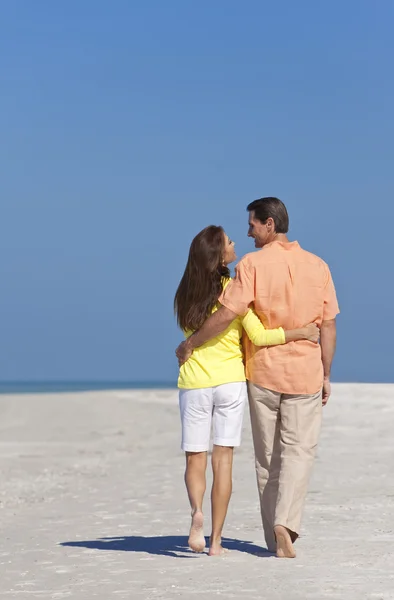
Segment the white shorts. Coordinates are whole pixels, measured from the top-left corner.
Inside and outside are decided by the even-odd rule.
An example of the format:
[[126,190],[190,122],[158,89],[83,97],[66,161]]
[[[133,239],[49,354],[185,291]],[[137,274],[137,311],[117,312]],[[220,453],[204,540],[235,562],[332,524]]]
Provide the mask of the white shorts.
[[232,447],[240,445],[244,411],[247,398],[247,391],[246,382],[235,382],[209,388],[189,389],[180,389],[179,394],[179,401],[182,429],[182,450],[190,452],[200,452],[209,450],[211,426],[213,420],[213,444],[216,445]]

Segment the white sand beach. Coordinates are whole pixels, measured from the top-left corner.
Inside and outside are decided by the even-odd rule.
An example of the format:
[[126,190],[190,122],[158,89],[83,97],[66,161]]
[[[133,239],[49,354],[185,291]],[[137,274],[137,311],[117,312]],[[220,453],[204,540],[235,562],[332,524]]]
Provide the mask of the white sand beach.
[[[253,455],[248,412],[245,417],[243,446],[236,452],[233,495],[223,543],[233,551],[220,559],[190,553],[186,546],[189,523],[189,510],[183,483],[184,458],[179,448],[179,421],[176,390],[115,391],[34,395],[0,395],[0,470],[1,478],[0,597],[6,599],[41,598],[81,600],[119,598],[138,600],[163,600],[204,598],[292,600],[361,599],[392,600],[394,596],[394,552],[393,548],[394,510],[394,447],[392,434],[394,418],[394,385],[337,384],[324,414],[324,425],[304,519],[304,536],[295,544],[299,556],[294,560],[279,560],[272,556],[256,556],[263,542],[254,472]],[[206,536],[209,532],[209,493],[206,499]]]

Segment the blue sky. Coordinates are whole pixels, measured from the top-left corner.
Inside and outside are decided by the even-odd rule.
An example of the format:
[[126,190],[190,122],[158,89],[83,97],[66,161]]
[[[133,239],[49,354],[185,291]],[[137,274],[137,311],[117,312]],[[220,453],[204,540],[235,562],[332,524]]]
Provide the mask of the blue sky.
[[63,2],[21,0],[0,5],[0,126],[1,130],[0,311],[1,317],[0,380],[175,380],[178,371],[173,351],[181,338],[172,314],[173,295],[183,271],[191,238],[205,225],[222,224],[236,243],[239,256],[254,248],[247,234],[247,203],[264,195],[277,195],[288,205],[291,221],[290,237],[324,258],[332,269],[342,312],[338,320],[338,350],[332,377],[341,381],[394,381],[392,348],[394,284],[393,279],[394,240],[392,236],[394,177],[393,4],[390,0],[333,2],[191,1],[184,0],[136,2],[87,0]]

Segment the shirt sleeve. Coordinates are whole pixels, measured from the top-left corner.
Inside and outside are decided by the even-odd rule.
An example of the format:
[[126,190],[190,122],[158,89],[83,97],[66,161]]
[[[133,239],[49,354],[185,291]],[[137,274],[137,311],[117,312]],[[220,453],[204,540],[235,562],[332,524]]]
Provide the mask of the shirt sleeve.
[[326,277],[324,289],[324,301],[323,316],[323,320],[331,320],[335,318],[340,311],[338,305],[335,287],[332,278],[329,267],[326,264]]
[[252,343],[257,346],[267,346],[280,345],[286,342],[284,330],[280,327],[275,329],[266,329],[254,311],[250,309],[243,318],[242,323],[244,329]]
[[224,306],[238,315],[244,316],[248,310],[249,306],[255,299],[255,275],[254,268],[247,264],[242,259],[235,269],[236,273],[235,278],[231,281],[223,292],[218,301]]

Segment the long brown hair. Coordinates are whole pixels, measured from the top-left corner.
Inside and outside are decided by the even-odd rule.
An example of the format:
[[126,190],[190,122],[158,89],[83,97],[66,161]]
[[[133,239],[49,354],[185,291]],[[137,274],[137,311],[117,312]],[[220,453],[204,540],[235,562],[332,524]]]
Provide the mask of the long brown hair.
[[227,266],[223,264],[223,259],[225,243],[224,231],[222,227],[210,225],[197,234],[190,246],[189,255],[185,270],[175,295],[174,302],[174,308],[177,318],[178,325],[184,330],[195,330],[200,328],[217,303],[223,287],[222,277],[230,278],[230,272]]

